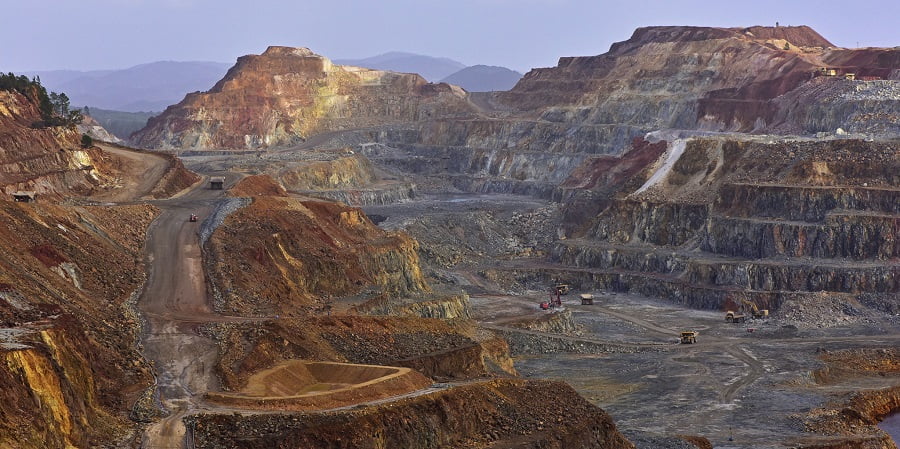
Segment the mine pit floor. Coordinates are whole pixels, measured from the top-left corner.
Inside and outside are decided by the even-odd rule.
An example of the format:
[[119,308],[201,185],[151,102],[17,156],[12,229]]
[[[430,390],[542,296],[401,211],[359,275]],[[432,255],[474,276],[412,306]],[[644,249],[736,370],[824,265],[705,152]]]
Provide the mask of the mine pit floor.
[[[800,415],[827,402],[826,394],[887,387],[900,384],[900,376],[894,375],[848,379],[825,386],[813,383],[810,372],[822,367],[816,356],[820,351],[870,347],[881,348],[896,346],[900,338],[899,328],[888,323],[848,326],[842,329],[797,328],[774,317],[735,324],[724,322],[724,313],[694,310],[637,295],[595,291],[574,293],[563,297],[563,307],[572,313],[580,337],[622,343],[650,343],[665,344],[663,351],[590,355],[559,353],[553,354],[517,354],[515,361],[520,375],[566,381],[588,399],[611,414],[621,429],[656,435],[692,434],[706,437],[717,447],[752,448],[784,447],[785,442],[800,441],[810,436],[801,426]],[[536,292],[522,298],[499,295],[477,295],[471,300],[477,319],[494,326],[519,314],[538,316],[549,313],[538,308],[536,303],[544,295]],[[698,344],[678,344],[677,338],[681,330],[699,331]],[[594,293],[595,305],[581,305],[577,294]],[[896,331],[885,334],[885,324]]]
[[[770,318],[737,324],[725,323],[724,312],[689,309],[660,298],[612,292],[575,290],[563,298],[563,308],[579,328],[563,337],[575,342],[610,342],[608,353],[575,354],[563,351],[544,353],[514,353],[517,371],[525,377],[566,381],[590,401],[608,411],[625,434],[668,437],[685,434],[706,437],[718,448],[790,448],[810,442],[837,442],[841,437],[818,436],[805,430],[803,419],[811,410],[828,405],[835,395],[900,385],[900,375],[893,374],[850,377],[826,384],[816,383],[812,373],[825,367],[819,356],[825,351],[896,347],[900,341],[900,317],[861,309],[859,317],[833,316],[818,292],[808,294],[808,301],[795,307],[806,308],[804,313],[776,312]],[[538,304],[549,299],[549,285],[547,291],[509,291],[483,275],[486,270],[513,274],[544,270],[562,273],[580,269],[550,264],[539,258],[499,258],[486,254],[480,257],[463,259],[451,267],[431,267],[470,295],[473,316],[488,333],[500,330],[506,339],[562,338],[557,334],[522,328],[522,322],[537,322],[560,310],[542,311]],[[469,214],[489,212],[500,218],[553,206],[548,202],[512,195],[431,195],[401,204],[364,207],[365,213],[384,219],[378,225],[387,229],[407,229],[410,222],[429,216],[434,224],[446,219],[465,223]],[[896,260],[879,263],[828,260],[769,258],[754,263],[833,266],[862,270],[871,266],[895,266]],[[673,250],[575,241],[560,243],[608,246],[616,250],[666,252]],[[681,330],[699,331],[698,344],[678,344]],[[746,259],[710,255],[708,263],[744,263]],[[595,305],[580,305],[579,293],[593,293]],[[411,234],[422,242],[444,243],[428,235]],[[703,258],[706,254],[680,249],[682,257]],[[468,235],[480,231],[480,222],[469,226],[461,225]],[[640,445],[641,449],[664,447]]]

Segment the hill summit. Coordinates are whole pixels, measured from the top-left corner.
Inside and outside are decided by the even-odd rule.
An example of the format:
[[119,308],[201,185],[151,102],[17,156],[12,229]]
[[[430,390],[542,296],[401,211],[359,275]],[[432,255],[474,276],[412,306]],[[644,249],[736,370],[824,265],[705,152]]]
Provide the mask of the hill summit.
[[468,111],[464,91],[446,84],[431,84],[417,74],[399,73],[338,65],[306,48],[271,46],[263,54],[243,56],[209,92],[188,94],[181,103],[170,107],[161,115],[151,119],[146,127],[133,135],[132,140],[140,146],[155,148],[191,148],[195,149],[226,148],[252,149],[302,143],[308,136],[327,131],[376,126],[384,124],[416,121],[423,118]]

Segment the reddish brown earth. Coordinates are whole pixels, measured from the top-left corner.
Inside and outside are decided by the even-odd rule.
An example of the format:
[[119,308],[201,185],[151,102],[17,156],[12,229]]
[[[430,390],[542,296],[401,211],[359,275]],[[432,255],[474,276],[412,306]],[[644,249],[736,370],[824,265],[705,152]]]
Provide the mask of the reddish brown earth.
[[[182,416],[206,409],[184,421],[202,447],[247,447],[374,445],[445,447],[629,447],[607,416],[560,383],[487,379],[514,373],[506,341],[476,330],[465,293],[427,283],[418,262],[419,244],[405,233],[378,229],[360,210],[335,203],[289,197],[278,181],[319,188],[355,186],[375,170],[363,153],[402,170],[439,178],[430,188],[532,194],[566,201],[564,237],[545,248],[512,248],[508,254],[550,254],[549,259],[484,268],[511,289],[544,288],[552,277],[567,276],[574,287],[662,297],[696,309],[719,310],[749,298],[784,322],[801,325],[897,309],[898,160],[895,142],[854,140],[781,140],[720,137],[659,141],[645,133],[662,128],[815,133],[850,124],[865,133],[870,120],[890,133],[898,126],[890,83],[813,78],[818,66],[884,79],[898,68],[897,49],[838,50],[808,27],[753,28],[644,27],[602,56],[562,58],[558,67],[531,71],[514,90],[474,101],[452,86],[427,84],[418,76],[338,67],[305,49],[272,47],[262,55],[244,57],[210,92],[193,94],[155,119],[137,137],[144,146],[180,149],[257,149],[334,142],[349,157],[345,142],[376,141],[357,156],[310,162],[304,153],[257,153],[249,173],[276,159],[280,178],[248,176],[230,194],[253,199],[226,218],[202,249],[190,213],[208,215],[221,192],[197,189],[175,201],[157,203],[164,210],[150,238],[153,280],[140,309],[149,319],[143,353],[156,362],[160,395],[173,413],[152,425],[146,441],[182,444]],[[134,323],[121,304],[141,282],[142,239],[157,210],[150,206],[76,207],[6,204],[1,222],[9,222],[0,274],[0,316],[10,327],[3,351],[10,369],[0,375],[10,394],[0,424],[32,447],[92,444],[130,438],[123,414],[150,376],[133,347]],[[3,189],[33,189],[56,198],[122,188],[94,199],[121,201],[174,194],[197,180],[173,158],[76,149],[68,131],[25,129],[36,110],[11,93],[0,111],[0,139],[22,151],[4,153]],[[380,403],[310,415],[246,413],[202,403],[202,392],[247,389],[253,375],[298,358],[412,367],[434,381],[449,381]],[[825,355],[816,388],[835,394],[833,404],[803,420],[820,440],[850,448],[883,443],[883,437],[867,427],[898,403],[879,379],[895,376],[895,354],[865,353],[857,367],[852,354]],[[764,357],[738,347],[725,350],[728,364],[704,363],[715,344],[682,349],[692,357],[671,360],[707,371],[705,376],[685,376],[686,396],[703,389],[715,368],[742,370],[714,395],[735,414],[753,411],[757,383],[769,373]],[[489,230],[466,209],[452,244]],[[549,319],[517,324],[519,333],[544,340],[559,323]],[[630,322],[667,337],[676,331],[640,318]],[[359,173],[339,179],[344,165],[357,167]],[[677,143],[684,143],[679,157],[668,159]],[[709,445],[700,437],[684,437],[697,446]],[[144,395],[144,406],[155,407],[153,395]],[[571,336],[560,345],[585,345]],[[640,188],[658,171],[658,183]],[[458,273],[431,272],[439,280]],[[706,415],[721,426],[722,415]],[[873,387],[851,397],[860,385]]]
[[64,127],[32,128],[33,123],[41,120],[41,115],[34,100],[14,91],[0,91],[0,159],[3,163],[0,173],[0,189],[4,195],[19,191],[34,191],[39,195],[55,196],[57,192],[89,193],[98,189],[111,180],[110,159],[96,147],[84,149],[80,145],[80,134],[73,128]]
[[620,435],[609,416],[580,397],[566,384],[546,381],[496,380],[459,386],[385,404],[337,411],[328,414],[288,415],[273,414],[249,416],[199,414],[188,419],[198,446],[214,448],[288,448],[301,447],[334,448],[428,447],[439,448],[569,448],[582,447],[623,449],[635,447]]
[[[219,373],[226,389],[240,388],[250,374],[286,359],[322,360],[413,367],[434,378],[471,378],[496,372],[514,372],[505,343],[476,338],[471,322],[441,320],[464,298],[435,296],[420,273],[416,243],[405,234],[385,231],[373,225],[359,209],[334,203],[255,195],[252,203],[229,216],[211,237],[206,250],[216,262],[208,265],[208,273],[217,291],[226,292],[218,305],[227,311],[280,317],[260,324],[223,324],[211,329],[222,347]],[[269,177],[246,177],[229,192],[233,195],[251,195],[271,191],[283,194]],[[396,315],[415,309],[415,317],[358,315],[350,305]],[[245,257],[217,257],[226,254],[241,254]],[[363,307],[370,302],[378,306]]]
[[218,325],[209,329],[217,336],[222,353],[217,369],[225,387],[230,390],[242,388],[249,375],[285,360],[301,359],[412,367],[431,377],[441,379],[463,379],[484,376],[506,369],[514,373],[505,342],[477,340],[471,323],[450,322],[438,319],[406,317],[337,315],[330,316],[272,320],[261,325],[239,324]]
[[151,371],[134,346],[138,323],[124,305],[143,280],[143,232],[157,213],[152,206],[133,206],[66,208],[45,204],[0,203],[0,221],[5,225],[0,237],[4,250],[0,260],[0,326],[4,327],[3,345],[0,353],[6,361],[0,375],[4,400],[0,402],[0,445],[14,444],[8,447],[63,447],[67,442],[78,447],[88,447],[119,438],[128,438],[131,425],[126,419],[131,405],[141,390],[152,382]]
[[330,131],[416,121],[438,115],[464,113],[470,109],[461,89],[445,84],[428,84],[421,76],[334,65],[331,61],[304,48],[272,47],[260,55],[242,56],[223,78],[207,92],[189,94],[181,103],[170,107],[161,115],[151,119],[146,127],[131,137],[138,146],[151,148],[200,149],[230,148],[235,149],[251,149],[298,144],[315,134]]
[[[594,123],[635,123],[646,120],[639,113],[621,117],[602,113],[597,108],[619,109],[611,101],[631,100],[630,93],[642,90],[641,83],[647,78],[656,80],[675,97],[698,102],[696,117],[678,117],[678,124],[662,124],[658,127],[692,128],[702,123],[713,124],[731,130],[752,131],[760,119],[773,126],[778,106],[772,100],[798,87],[813,78],[815,70],[820,67],[834,68],[840,72],[887,79],[900,65],[900,53],[895,49],[838,49],[808,26],[782,27],[718,28],[673,26],[638,28],[629,40],[613,44],[609,52],[598,56],[561,58],[557,67],[531,70],[510,92],[498,94],[501,101],[525,110],[541,111],[551,107],[590,107],[601,120],[587,118]],[[666,121],[666,110],[659,117]]]
[[387,232],[375,227],[360,210],[334,203],[275,197],[255,197],[251,204],[230,216],[216,232],[207,248],[214,263],[210,274],[226,293],[221,307],[243,313],[287,316],[325,305],[328,297],[354,294],[369,286],[375,287],[385,294],[407,295],[426,292],[427,288],[419,270],[415,242],[404,234]]
[[281,185],[277,183],[274,179],[267,175],[252,175],[242,179],[229,191],[231,195],[238,197],[250,197],[261,196],[284,197],[288,194]]
[[[108,201],[126,202],[175,194],[199,179],[172,156],[136,152],[110,145],[81,148],[79,132],[65,127],[32,128],[30,124],[41,117],[32,100],[20,94],[0,91],[0,184],[5,195],[0,201],[0,248],[0,354],[4,361],[0,374],[3,396],[0,406],[0,446],[20,448],[128,446],[134,436],[135,424],[128,419],[141,392],[153,383],[153,370],[137,350],[139,322],[132,301],[145,280],[144,245],[147,229],[160,211],[149,204],[111,206]],[[36,203],[14,203],[6,193],[17,190],[36,190]],[[103,206],[74,206],[66,204],[99,204]]]
[[[843,437],[842,442],[818,445],[813,438],[805,447],[820,448],[896,448],[894,441],[876,426],[882,418],[900,408],[900,387],[896,386],[896,379],[900,378],[900,359],[897,348],[874,348],[823,352],[819,355],[825,366],[813,373],[816,383],[830,387],[831,394],[829,403],[824,407],[813,410],[805,418],[804,423],[810,431],[825,435]],[[890,379],[895,379],[895,386],[885,388],[883,384],[890,384]],[[868,383],[872,386],[862,388],[853,386]]]
[[328,362],[311,362],[299,360],[289,360],[253,374],[243,389],[233,392],[209,392],[206,397],[209,401],[229,407],[252,410],[285,410],[302,411],[330,409],[413,394],[431,385],[432,381],[411,368],[377,365],[351,364]]

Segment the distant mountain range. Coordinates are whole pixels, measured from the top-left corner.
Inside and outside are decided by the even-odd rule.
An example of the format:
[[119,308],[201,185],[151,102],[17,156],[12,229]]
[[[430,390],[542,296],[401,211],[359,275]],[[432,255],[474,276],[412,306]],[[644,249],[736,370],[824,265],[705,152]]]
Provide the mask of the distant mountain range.
[[119,70],[76,71],[65,70],[23,72],[27,77],[39,76],[43,85],[50,91],[63,92],[69,97],[71,106],[85,106],[126,112],[161,111],[170,105],[177,103],[183,99],[186,93],[207,90],[223,77],[232,64],[213,62],[185,62],[159,61]]
[[467,66],[455,60],[402,52],[390,52],[368,58],[358,59],[337,59],[333,61],[335,64],[357,66],[374,69],[408,73],[418,73],[431,82],[445,82],[459,86],[471,92],[480,92],[504,90],[510,90],[523,75],[517,72],[504,67],[481,65]]
[[524,75],[518,72],[504,67],[481,65],[475,65],[460,70],[440,80],[441,81],[459,86],[470,92],[506,91],[511,89]]
[[430,82],[436,82],[466,67],[466,65],[448,58],[435,57],[403,52],[389,52],[379,55],[362,59],[336,59],[332,61],[337,64],[354,66],[405,73],[417,73]]

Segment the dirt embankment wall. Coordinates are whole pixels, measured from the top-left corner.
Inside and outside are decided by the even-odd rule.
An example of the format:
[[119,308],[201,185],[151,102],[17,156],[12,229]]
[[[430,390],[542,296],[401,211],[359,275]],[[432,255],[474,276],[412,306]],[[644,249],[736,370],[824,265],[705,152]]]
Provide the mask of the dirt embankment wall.
[[498,380],[459,386],[417,397],[394,402],[389,406],[375,406],[326,414],[238,415],[195,415],[186,419],[186,425],[194,432],[196,448],[222,449],[229,448],[257,449],[310,447],[321,448],[418,448],[501,447],[560,449],[594,448],[629,449],[634,447],[618,431],[608,415],[582,398],[568,385],[556,382],[516,380]]
[[238,393],[209,392],[206,399],[225,405],[239,408],[269,410],[314,410],[341,407],[409,393],[430,385],[431,381],[410,368],[316,362],[289,361],[251,377],[246,388]]
[[49,327],[27,336],[28,345],[14,350],[0,350],[0,359],[6,369],[0,370],[0,411],[0,447],[27,449],[58,447],[92,447],[99,439],[99,429],[107,426],[122,425],[115,418],[105,413],[97,399],[97,389],[88,356],[79,350],[87,344],[73,320],[69,318],[60,320]]
[[154,198],[167,198],[189,187],[200,180],[202,178],[195,173],[188,170],[183,164],[181,159],[169,153],[156,153],[169,160],[169,167],[165,174],[153,189],[151,193]]
[[345,315],[274,320],[262,326],[226,324],[208,328],[219,343],[222,356],[217,369],[225,387],[233,391],[244,388],[250,374],[272,367],[284,360],[299,359],[410,367],[435,380],[458,380],[485,376],[495,373],[515,373],[505,340],[477,341],[470,336],[471,332],[463,322],[407,317],[374,317]]
[[151,205],[71,208],[42,203],[0,203],[0,258],[0,366],[0,447],[30,448],[65,447],[68,442],[77,447],[99,447],[134,429],[132,424],[116,416],[124,416],[138,393],[153,381],[149,368],[137,352],[134,340],[138,323],[124,305],[143,280],[143,247],[145,230],[157,213]]
[[883,384],[891,385],[890,379],[894,379],[895,386],[884,388],[873,388],[836,395],[830,404],[824,408],[813,410],[806,418],[806,427],[813,432],[836,437],[836,441],[817,445],[804,445],[804,447],[839,449],[897,449],[896,445],[887,434],[877,427],[878,422],[889,414],[900,410],[900,386],[895,385],[900,369],[900,350],[893,348],[874,348],[827,351],[819,356],[825,364],[823,368],[812,372],[815,383],[839,388],[850,379],[876,380]]
[[403,233],[387,232],[375,227],[360,210],[334,203],[273,197],[256,197],[251,204],[230,215],[214,232],[204,248],[216,262],[210,267],[210,279],[224,292],[231,292],[222,298],[225,307],[251,314],[280,315],[295,315],[311,308],[326,306],[328,297],[358,293],[367,288],[401,297],[429,291],[419,267],[416,242]]
[[807,428],[815,432],[840,437],[835,441],[824,444],[816,444],[806,445],[802,447],[817,449],[897,449],[896,445],[888,434],[877,427],[878,422],[885,416],[900,409],[900,386],[890,388],[864,391],[852,395],[845,401],[832,408],[816,411],[807,420]]
[[82,148],[80,144],[80,134],[73,128],[62,126],[39,128],[33,128],[31,124],[42,119],[36,102],[17,92],[0,90],[0,191],[5,195],[18,191],[34,191],[39,195],[87,193],[110,181],[111,177],[110,163],[101,150],[95,147]]

